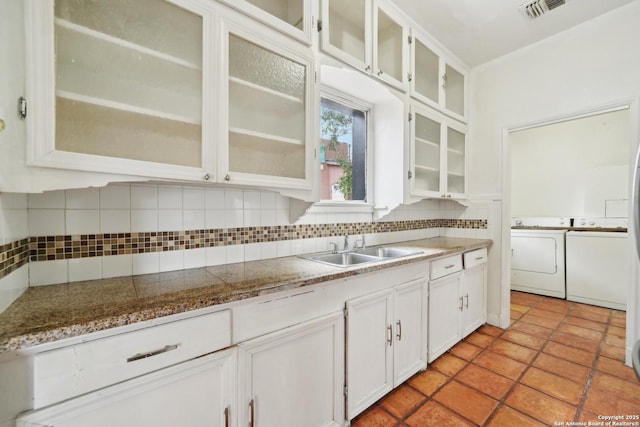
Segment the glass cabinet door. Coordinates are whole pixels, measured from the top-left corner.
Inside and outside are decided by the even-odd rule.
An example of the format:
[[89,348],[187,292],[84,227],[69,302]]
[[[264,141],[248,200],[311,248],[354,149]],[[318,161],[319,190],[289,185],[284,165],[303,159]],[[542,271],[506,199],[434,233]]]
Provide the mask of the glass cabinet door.
[[371,0],[322,0],[322,28],[321,35],[322,49],[355,67],[368,72],[371,70]]
[[192,167],[202,167],[203,67],[203,16],[181,6],[178,2],[158,0],[83,1],[67,0],[54,0],[55,81],[55,150],[109,157]]
[[[269,32],[258,41],[246,32],[247,24],[242,16],[236,20],[225,20],[225,39],[227,56],[226,85],[222,92],[226,94],[226,105],[220,105],[221,117],[226,122],[223,148],[221,173],[222,179],[232,182],[266,186],[271,185],[295,188],[309,184],[308,173],[310,118],[312,90],[309,74],[312,67],[310,58],[296,55],[293,51],[283,51],[284,36]],[[271,36],[282,38],[276,43],[272,43]],[[294,46],[298,46],[295,42],[288,40]]]
[[414,35],[412,46],[413,50],[412,85],[413,94],[432,102],[437,106],[439,101],[440,79],[440,57],[435,53],[418,37]]
[[375,35],[374,44],[375,50],[373,55],[374,61],[374,73],[380,78],[390,84],[402,89],[407,81],[407,69],[406,62],[408,58],[408,32],[405,27],[400,24],[399,17],[389,8],[384,8],[379,3],[375,10],[376,13],[374,21],[375,27]]
[[414,178],[413,192],[417,195],[425,195],[425,193],[436,193],[440,192],[441,184],[441,159],[443,139],[441,122],[434,117],[430,116],[427,111],[420,111],[414,110],[412,122],[412,138],[414,161]]
[[465,117],[465,76],[460,72],[447,63],[446,65],[443,86],[445,93],[445,108],[450,111],[462,117]]
[[223,2],[242,11],[246,14],[254,17],[264,22],[277,30],[290,35],[309,44],[311,43],[312,24],[311,19],[311,0],[220,0]]
[[447,127],[447,188],[446,192],[448,197],[452,194],[463,195],[466,190],[465,184],[466,146],[466,137],[464,132],[460,129],[453,128],[450,124]]

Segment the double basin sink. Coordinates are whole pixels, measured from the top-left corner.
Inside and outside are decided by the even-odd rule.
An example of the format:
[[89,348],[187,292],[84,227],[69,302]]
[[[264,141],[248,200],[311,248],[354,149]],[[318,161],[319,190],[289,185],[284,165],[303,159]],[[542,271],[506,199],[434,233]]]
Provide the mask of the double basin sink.
[[377,262],[397,258],[426,253],[424,251],[410,248],[386,247],[374,247],[372,248],[361,249],[345,252],[331,253],[308,255],[302,256],[302,258],[334,266],[343,267],[367,263]]

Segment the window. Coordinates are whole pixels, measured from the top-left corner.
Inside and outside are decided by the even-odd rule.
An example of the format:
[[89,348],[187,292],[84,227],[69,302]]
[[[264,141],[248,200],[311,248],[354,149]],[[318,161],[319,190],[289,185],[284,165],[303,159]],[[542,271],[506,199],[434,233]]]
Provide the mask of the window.
[[367,198],[367,116],[368,108],[351,101],[327,95],[321,98],[320,143],[320,201],[356,201],[365,202]]

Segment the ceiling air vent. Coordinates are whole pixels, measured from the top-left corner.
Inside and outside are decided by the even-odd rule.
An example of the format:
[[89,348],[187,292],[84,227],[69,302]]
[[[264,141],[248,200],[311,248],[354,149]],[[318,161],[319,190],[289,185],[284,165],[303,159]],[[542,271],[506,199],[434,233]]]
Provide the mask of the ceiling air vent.
[[532,19],[538,18],[545,13],[558,7],[564,4],[566,0],[535,0],[524,4],[520,6],[520,10],[527,16]]

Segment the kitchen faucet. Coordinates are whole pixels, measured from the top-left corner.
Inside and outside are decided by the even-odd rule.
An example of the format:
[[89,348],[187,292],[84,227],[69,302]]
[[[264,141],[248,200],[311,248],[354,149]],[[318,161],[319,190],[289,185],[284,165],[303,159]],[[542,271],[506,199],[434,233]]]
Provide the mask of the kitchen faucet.
[[[365,241],[365,234],[363,233],[361,237],[356,239],[356,240],[354,243],[353,250],[355,251],[359,249],[365,249],[366,246]],[[358,242],[361,242],[361,244],[359,247]]]

